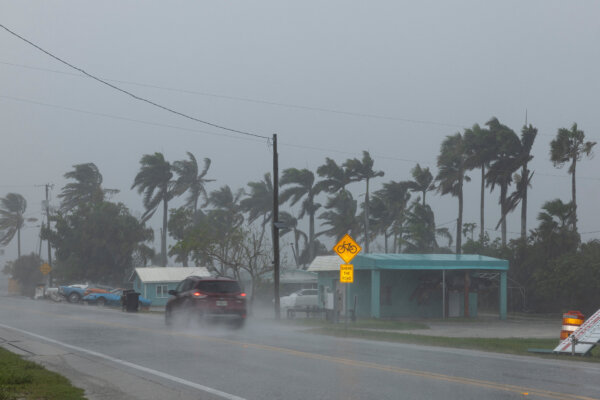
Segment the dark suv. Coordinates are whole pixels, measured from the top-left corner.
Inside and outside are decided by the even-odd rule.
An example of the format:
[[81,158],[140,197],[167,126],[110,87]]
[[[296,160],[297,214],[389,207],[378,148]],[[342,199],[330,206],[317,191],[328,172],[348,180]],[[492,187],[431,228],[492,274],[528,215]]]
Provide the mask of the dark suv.
[[212,320],[221,320],[229,322],[235,327],[240,328],[244,325],[247,315],[246,296],[236,279],[190,276],[180,283],[176,290],[168,290],[171,297],[166,304],[165,315],[165,323],[169,326],[176,322],[186,324],[196,321],[201,322]]

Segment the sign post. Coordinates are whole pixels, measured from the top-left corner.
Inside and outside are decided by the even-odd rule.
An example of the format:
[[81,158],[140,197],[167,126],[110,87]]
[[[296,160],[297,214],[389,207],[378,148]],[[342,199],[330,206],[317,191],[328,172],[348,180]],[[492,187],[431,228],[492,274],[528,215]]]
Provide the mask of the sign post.
[[344,306],[345,314],[345,326],[347,330],[348,310],[348,285],[353,282],[353,265],[348,263],[361,251],[361,247],[355,242],[353,238],[347,234],[333,247],[333,251],[344,260],[345,264],[340,264],[340,282],[345,284]]

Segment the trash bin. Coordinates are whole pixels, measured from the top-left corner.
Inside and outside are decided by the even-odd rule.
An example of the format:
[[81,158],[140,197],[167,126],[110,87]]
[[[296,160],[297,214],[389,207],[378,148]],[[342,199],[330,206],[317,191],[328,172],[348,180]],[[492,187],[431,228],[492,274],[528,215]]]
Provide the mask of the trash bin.
[[139,299],[140,293],[134,292],[135,291],[131,291],[126,294],[126,302],[125,307],[127,312],[137,312],[139,307]]

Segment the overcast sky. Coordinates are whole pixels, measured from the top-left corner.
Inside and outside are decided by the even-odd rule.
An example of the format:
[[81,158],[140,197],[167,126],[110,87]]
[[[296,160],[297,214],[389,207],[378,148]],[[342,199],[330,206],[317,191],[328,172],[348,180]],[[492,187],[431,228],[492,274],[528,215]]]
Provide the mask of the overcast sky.
[[[539,129],[530,168],[535,170],[529,202],[529,229],[537,225],[535,218],[543,202],[556,198],[570,201],[570,180],[565,169],[555,169],[549,159],[549,144],[558,129],[576,122],[590,140],[599,140],[598,97],[600,90],[600,2],[594,1],[347,1],[80,1],[0,1],[0,23],[57,56],[124,89],[200,119],[263,136],[279,135],[280,169],[294,167],[315,170],[329,156],[340,163],[368,149],[385,176],[373,182],[374,191],[385,181],[410,179],[410,169],[418,162],[436,172],[435,161],[443,138],[475,123],[483,124],[493,116],[519,133],[528,112],[528,121]],[[27,197],[29,216],[41,218],[42,183],[53,183],[52,203],[66,182],[62,176],[77,163],[94,162],[104,176],[104,186],[122,191],[112,200],[124,202],[136,215],[144,211],[140,195],[130,189],[142,155],[161,151],[170,162],[185,158],[188,150],[199,160],[206,157],[213,159],[209,177],[218,180],[207,188],[212,190],[228,183],[234,190],[259,179],[272,168],[271,150],[265,140],[234,135],[162,111],[86,78],[0,28],[0,114],[2,142],[0,149],[0,197],[15,191]],[[585,241],[600,236],[600,225],[600,214],[596,211],[600,190],[599,157],[578,164],[578,227]],[[466,189],[464,222],[479,222],[479,176],[475,170]],[[456,219],[457,199],[446,196],[428,195],[439,225]],[[486,195],[487,228],[493,229],[499,217],[498,191]],[[30,226],[23,234],[23,253],[37,250],[38,227]],[[509,238],[519,236],[519,211],[508,219]],[[16,241],[8,246],[0,263],[16,257]],[[363,184],[350,187],[356,197],[364,191]],[[160,211],[150,222],[156,230],[160,225]],[[500,234],[490,229],[492,238]]]

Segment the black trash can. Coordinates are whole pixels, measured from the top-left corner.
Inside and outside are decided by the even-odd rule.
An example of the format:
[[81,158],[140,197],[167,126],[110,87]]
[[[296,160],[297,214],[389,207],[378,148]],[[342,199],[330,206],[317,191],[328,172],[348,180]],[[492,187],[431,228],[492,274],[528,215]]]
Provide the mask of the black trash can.
[[137,312],[139,307],[139,299],[140,293],[134,292],[135,291],[131,291],[127,293],[126,294],[126,300],[125,307],[127,312]]

